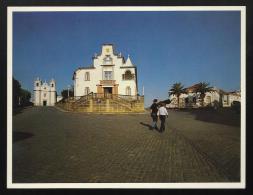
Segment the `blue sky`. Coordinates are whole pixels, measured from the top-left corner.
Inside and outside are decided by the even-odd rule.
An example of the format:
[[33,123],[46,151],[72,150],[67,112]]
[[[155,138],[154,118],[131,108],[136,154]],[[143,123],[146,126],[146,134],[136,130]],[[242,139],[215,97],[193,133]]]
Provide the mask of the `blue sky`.
[[73,73],[76,68],[91,65],[93,53],[100,53],[102,43],[114,43],[117,52],[121,52],[126,58],[129,53],[132,62],[138,67],[138,80],[139,92],[142,93],[142,86],[145,86],[145,105],[149,105],[153,98],[164,99],[168,98],[168,91],[174,82],[182,82],[186,87],[201,81],[209,82],[211,86],[215,86],[228,91],[240,89],[240,11],[234,11],[168,11],[164,12],[18,12],[14,13],[13,22],[13,76],[21,82],[23,88],[33,91],[33,82],[36,77],[40,77],[44,81],[55,77],[58,95],[68,85],[73,83],[72,78]]

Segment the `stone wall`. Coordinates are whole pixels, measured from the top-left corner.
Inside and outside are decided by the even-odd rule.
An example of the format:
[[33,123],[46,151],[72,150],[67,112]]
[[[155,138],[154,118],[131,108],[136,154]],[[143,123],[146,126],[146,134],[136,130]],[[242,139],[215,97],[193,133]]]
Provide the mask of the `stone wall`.
[[133,113],[144,112],[144,98],[142,98],[138,100],[129,101],[129,102],[123,100],[115,99],[109,99],[103,98],[105,99],[90,99],[86,101],[81,102],[71,101],[67,101],[64,103],[57,103],[56,107],[57,106],[63,109],[68,111],[79,112],[88,112],[109,113]]

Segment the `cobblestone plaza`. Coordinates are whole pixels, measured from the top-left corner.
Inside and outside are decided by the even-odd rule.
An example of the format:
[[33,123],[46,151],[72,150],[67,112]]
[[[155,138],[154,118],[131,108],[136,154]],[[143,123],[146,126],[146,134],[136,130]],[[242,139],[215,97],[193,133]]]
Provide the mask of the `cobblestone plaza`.
[[239,115],[234,114],[235,119],[231,119],[234,123],[216,122],[212,112],[204,117],[203,113],[197,115],[191,112],[169,111],[169,117],[166,121],[166,130],[162,133],[148,129],[151,122],[149,114],[112,114],[106,115],[63,112],[53,107],[32,107],[24,110],[20,113],[13,116],[13,183],[90,183],[94,182],[103,183],[133,183],[194,182],[240,182],[240,132]]

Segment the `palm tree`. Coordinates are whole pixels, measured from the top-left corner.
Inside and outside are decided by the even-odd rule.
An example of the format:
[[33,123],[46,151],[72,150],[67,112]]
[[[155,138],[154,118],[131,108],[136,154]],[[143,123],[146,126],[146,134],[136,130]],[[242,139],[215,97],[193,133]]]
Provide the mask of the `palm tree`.
[[204,105],[204,99],[207,92],[209,92],[213,91],[213,87],[211,87],[210,88],[209,83],[204,82],[200,82],[200,83],[196,85],[196,87],[194,91],[196,93],[200,93],[200,96],[202,108]]
[[173,85],[169,92],[169,95],[174,95],[177,97],[178,105],[178,109],[179,107],[179,98],[182,93],[185,93],[185,90],[183,85],[179,82],[180,83],[177,83],[173,84]]

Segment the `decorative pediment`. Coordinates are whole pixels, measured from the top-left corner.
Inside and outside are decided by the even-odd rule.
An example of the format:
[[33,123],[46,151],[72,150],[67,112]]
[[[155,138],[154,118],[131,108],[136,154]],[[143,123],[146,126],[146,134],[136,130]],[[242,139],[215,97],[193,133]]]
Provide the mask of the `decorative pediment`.
[[111,56],[110,55],[106,55],[103,60],[103,65],[112,65],[113,64],[113,60]]

